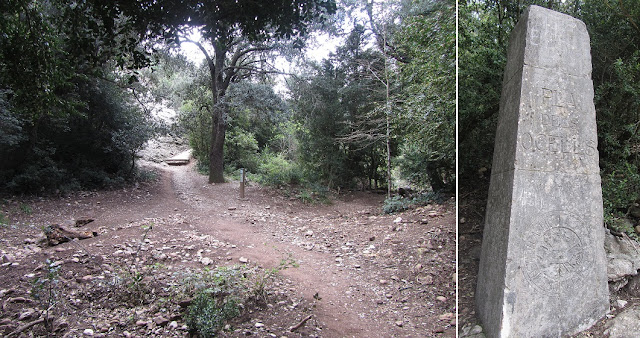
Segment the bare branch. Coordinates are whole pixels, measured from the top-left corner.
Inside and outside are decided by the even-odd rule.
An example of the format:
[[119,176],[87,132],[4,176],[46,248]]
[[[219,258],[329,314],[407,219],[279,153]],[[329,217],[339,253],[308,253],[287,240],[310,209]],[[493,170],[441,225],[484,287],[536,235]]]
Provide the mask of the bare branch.
[[207,62],[210,68],[210,69],[214,69],[215,67],[214,63],[210,56],[208,52],[205,48],[200,42],[189,39],[185,37],[181,37],[178,39],[184,42],[191,43],[195,45],[201,50],[204,55]]

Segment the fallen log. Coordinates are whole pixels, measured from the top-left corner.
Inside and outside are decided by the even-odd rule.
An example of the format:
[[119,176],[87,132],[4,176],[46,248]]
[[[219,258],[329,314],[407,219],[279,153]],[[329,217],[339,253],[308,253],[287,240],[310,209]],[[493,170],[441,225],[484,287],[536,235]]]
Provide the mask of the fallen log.
[[76,239],[85,239],[94,237],[98,235],[97,232],[85,231],[79,231],[71,230],[61,225],[57,224],[52,224],[44,228],[44,232],[46,236],[47,243],[49,246],[53,246]]

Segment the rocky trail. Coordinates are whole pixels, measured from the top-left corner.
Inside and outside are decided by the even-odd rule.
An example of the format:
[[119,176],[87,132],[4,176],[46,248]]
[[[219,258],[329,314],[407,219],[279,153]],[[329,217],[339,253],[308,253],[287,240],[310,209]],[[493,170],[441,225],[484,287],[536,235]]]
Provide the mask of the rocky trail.
[[[405,337],[456,336],[455,306],[455,205],[453,201],[413,209],[397,215],[381,214],[384,196],[366,192],[354,192],[337,196],[330,205],[306,204],[279,191],[250,184],[246,189],[246,199],[238,199],[238,182],[212,185],[190,165],[177,167],[147,163],[157,174],[157,180],[114,191],[78,193],[64,198],[14,198],[3,201],[2,207],[6,222],[1,227],[0,304],[2,308],[0,331],[3,335],[106,336],[187,336],[188,330],[185,315],[185,290],[203,272],[220,271],[217,267],[230,267],[229,274],[239,271],[246,290],[253,292],[242,307],[240,316],[228,322],[219,335],[224,336],[296,337]],[[68,219],[95,219],[77,229],[98,233],[97,237],[73,241],[53,246],[43,246],[37,242],[45,227]]]

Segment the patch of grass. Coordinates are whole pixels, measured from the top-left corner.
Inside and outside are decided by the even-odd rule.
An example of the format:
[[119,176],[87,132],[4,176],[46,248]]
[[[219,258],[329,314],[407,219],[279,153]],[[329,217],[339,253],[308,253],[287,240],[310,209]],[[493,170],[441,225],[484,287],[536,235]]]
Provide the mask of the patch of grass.
[[0,226],[8,226],[10,224],[10,220],[2,213],[0,211]]

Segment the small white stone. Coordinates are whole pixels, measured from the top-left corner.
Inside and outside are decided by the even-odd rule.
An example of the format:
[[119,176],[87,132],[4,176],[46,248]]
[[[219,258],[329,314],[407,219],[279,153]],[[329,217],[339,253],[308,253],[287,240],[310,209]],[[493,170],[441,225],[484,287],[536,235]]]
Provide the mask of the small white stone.
[[93,336],[94,334],[94,330],[89,328],[88,328],[83,331],[83,335],[88,336]]
[[244,264],[248,263],[249,260],[248,259],[244,257],[240,257],[239,260],[241,263],[246,263]]

